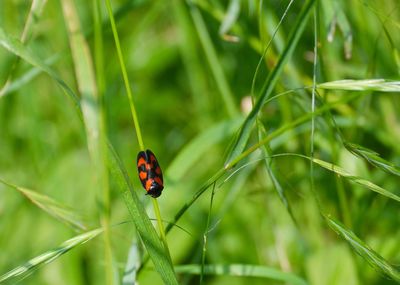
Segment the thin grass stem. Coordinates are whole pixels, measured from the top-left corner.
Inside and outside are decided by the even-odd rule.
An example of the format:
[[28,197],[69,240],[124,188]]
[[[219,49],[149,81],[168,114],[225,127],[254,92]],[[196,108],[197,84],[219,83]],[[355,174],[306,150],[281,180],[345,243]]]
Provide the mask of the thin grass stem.
[[153,206],[157,221],[159,230],[160,237],[164,245],[166,253],[172,264],[172,259],[170,253],[168,245],[164,228],[160,210],[159,207],[158,202],[156,198],[152,198]]
[[111,5],[110,0],[106,0],[106,5],[110,21],[114,39],[118,56],[119,61],[124,82],[126,91],[128,96],[131,112],[135,128],[137,138],[140,150],[145,150],[140,127],[134,103],[128,76],[126,69],[125,63],[122,52],[119,38]]

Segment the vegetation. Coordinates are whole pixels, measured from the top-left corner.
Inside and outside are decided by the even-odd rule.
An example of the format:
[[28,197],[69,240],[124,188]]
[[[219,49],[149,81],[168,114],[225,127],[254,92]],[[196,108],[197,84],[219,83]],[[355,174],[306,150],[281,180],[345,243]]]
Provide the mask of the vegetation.
[[[400,284],[399,184],[400,180],[400,99],[400,4],[396,0],[308,1],[238,1],[181,0],[165,1],[131,0],[0,1],[0,284],[250,284]],[[163,170],[165,189],[157,200],[146,195],[137,175],[136,154],[150,148],[156,155]]]

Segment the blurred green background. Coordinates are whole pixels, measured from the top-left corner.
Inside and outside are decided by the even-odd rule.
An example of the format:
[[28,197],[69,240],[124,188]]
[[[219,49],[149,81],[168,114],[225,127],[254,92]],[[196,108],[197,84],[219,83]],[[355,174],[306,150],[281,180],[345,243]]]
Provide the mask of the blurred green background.
[[[176,213],[224,163],[235,135],[247,114],[243,105],[260,91],[266,77],[276,65],[303,6],[303,1],[215,1],[207,0],[185,1],[121,1],[111,1],[145,145],[155,153],[164,172],[165,188],[159,200],[163,220],[172,221]],[[397,284],[372,262],[372,266],[326,224],[319,211],[337,219],[397,269],[400,262],[399,203],[315,165],[311,177],[309,160],[293,156],[274,157],[270,169],[281,186],[297,224],[293,221],[275,188],[264,161],[265,153],[258,150],[238,164],[244,166],[225,182],[230,172],[216,182],[214,200],[210,211],[211,188],[194,203],[177,224],[185,230],[174,228],[167,238],[174,265],[200,264],[203,245],[203,233],[208,232],[205,264],[241,264],[260,265],[296,274],[310,284]],[[83,221],[87,230],[100,227],[102,195],[96,176],[96,168],[89,155],[85,128],[72,101],[50,76],[11,53],[1,45],[0,54],[0,179],[48,196],[69,207],[77,220]],[[266,104],[259,113],[257,126],[263,125],[269,133],[311,111],[311,87],[314,74],[319,83],[344,79],[380,78],[398,81],[400,72],[400,3],[395,0],[371,1],[335,1],[321,0],[315,6],[318,42],[318,62],[314,73],[314,16],[309,17],[303,33],[272,94],[293,91]],[[399,196],[400,133],[399,92],[378,92],[364,86],[360,91],[318,90],[318,105],[343,100],[328,113],[319,114],[315,122],[314,155]],[[0,183],[0,275],[78,234],[74,229],[51,216],[13,188]],[[104,70],[105,82],[104,103],[106,118],[107,137],[124,163],[139,197],[148,209],[150,218],[154,218],[150,201],[137,178],[136,156],[139,149],[109,21],[103,4]],[[77,80],[61,1],[42,1],[43,8],[36,11],[24,42],[30,52],[45,62],[78,94]],[[99,237],[73,249],[51,263],[35,268],[27,278],[10,280],[10,284],[104,284],[103,238]],[[31,1],[9,0],[0,2],[0,27],[7,36],[20,40],[31,8]],[[269,143],[273,154],[294,153],[310,155],[311,122],[290,129]],[[138,241],[133,222],[111,227],[113,258],[121,281],[132,244]],[[75,1],[80,23],[93,58],[95,53],[92,1]],[[110,178],[111,225],[131,220],[117,184]],[[205,277],[204,284],[291,284],[271,279],[212,275]],[[385,159],[379,167],[350,153],[343,145],[343,140],[371,149]],[[152,264],[148,263],[139,274],[139,284],[163,284]],[[255,81],[255,95],[250,92],[256,68],[267,42],[272,39]],[[199,276],[178,273],[179,284],[198,284]],[[255,144],[259,138],[255,127],[248,146]],[[274,32],[289,4],[290,8],[274,38]],[[206,228],[207,215],[211,215],[210,230]],[[360,95],[347,103],[346,98],[356,93]],[[396,171],[384,171],[385,165],[391,165]]]

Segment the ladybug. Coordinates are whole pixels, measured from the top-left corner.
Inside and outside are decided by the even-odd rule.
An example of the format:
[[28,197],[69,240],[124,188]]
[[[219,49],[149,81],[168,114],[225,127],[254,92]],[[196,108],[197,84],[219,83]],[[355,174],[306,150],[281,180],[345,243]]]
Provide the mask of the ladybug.
[[139,177],[143,187],[147,191],[147,195],[149,195],[155,198],[159,197],[164,187],[163,184],[163,178],[161,169],[155,156],[149,149],[145,151],[140,151],[137,156],[137,165]]

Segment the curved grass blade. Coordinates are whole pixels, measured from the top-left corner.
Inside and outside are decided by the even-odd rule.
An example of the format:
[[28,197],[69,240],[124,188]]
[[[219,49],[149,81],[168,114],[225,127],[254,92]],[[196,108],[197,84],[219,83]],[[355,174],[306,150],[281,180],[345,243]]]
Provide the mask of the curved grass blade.
[[[280,271],[280,270],[270,267],[262,266],[258,265],[238,264],[230,264],[226,265],[218,264],[214,264],[210,265],[205,265],[204,274],[209,275],[218,275],[248,277],[257,277],[279,281],[286,282],[290,284],[297,285],[307,285],[308,283],[303,279],[294,274]],[[176,272],[181,273],[198,275],[201,273],[201,269],[200,265],[186,265],[176,266]]]
[[238,42],[239,38],[235,36],[231,35],[228,34],[228,33],[232,27],[236,22],[240,14],[241,2],[240,0],[231,0],[228,7],[227,11],[221,24],[219,29],[219,33],[223,39],[233,42]]
[[[26,43],[31,37],[34,24],[39,20],[47,0],[33,0],[31,4],[30,10],[21,35],[20,40],[22,43]],[[18,65],[19,65],[20,59],[18,56],[11,66],[6,82],[0,90],[0,98],[10,87],[10,85]]]
[[86,230],[86,226],[78,219],[81,218],[77,215],[68,207],[59,203],[51,198],[45,195],[36,192],[13,184],[0,179],[0,183],[8,186],[16,190],[33,203],[44,211],[58,220],[68,225],[77,230]]
[[48,264],[79,245],[83,244],[96,237],[103,232],[103,229],[96,229],[74,237],[66,241],[56,248],[48,251],[30,260],[24,264],[15,268],[1,276],[0,277],[0,284],[12,278],[19,277],[25,277],[34,270],[40,266],[44,264]]
[[159,238],[142,204],[134,190],[126,170],[118,156],[110,144],[109,146],[110,166],[111,176],[117,184],[118,188],[122,191],[124,199],[137,231],[140,236],[155,267],[165,284],[178,284],[174,271],[173,265],[165,249],[163,244]]
[[82,119],[82,112],[80,108],[80,102],[79,98],[69,86],[47,65],[39,58],[35,55],[17,39],[8,36],[0,26],[0,45],[10,52],[18,56],[30,64],[40,69],[47,74],[53,79],[61,86],[63,91],[71,98],[77,109],[79,115]]
[[366,160],[371,164],[378,168],[382,169],[384,171],[395,175],[400,176],[400,168],[396,166],[390,162],[380,157],[379,154],[374,151],[356,144],[351,143],[347,142],[344,142],[344,146],[347,147],[345,148],[355,155],[362,158]]
[[193,165],[197,161],[213,146],[221,141],[225,138],[233,134],[239,125],[241,120],[237,119],[236,120],[224,121],[208,128],[193,139],[182,149],[169,166],[166,171],[166,176],[178,182],[184,175]]
[[241,154],[246,144],[252,130],[252,128],[256,120],[257,116],[265,102],[271,94],[287,61],[288,61],[294,50],[306,25],[308,17],[311,13],[315,0],[309,0],[303,7],[291,32],[290,33],[288,43],[281,55],[275,68],[271,71],[266,79],[262,88],[261,87],[260,95],[255,104],[252,110],[247,117],[242,126],[239,134],[236,138],[227,160],[226,159],[225,165],[229,164],[237,157]]
[[[264,155],[264,160],[268,175],[270,177],[272,184],[278,195],[282,203],[285,207],[288,213],[295,225],[297,225],[297,222],[294,215],[291,207],[286,196],[285,192],[278,179],[275,175],[273,167],[271,158],[270,157],[272,152],[270,146],[269,148],[269,144],[264,144],[261,148],[262,151]],[[261,122],[257,121],[257,123],[259,131],[259,140],[263,139],[261,138],[267,136],[267,132],[264,126]]]
[[351,231],[347,229],[340,223],[336,221],[328,216],[324,215],[324,217],[330,227],[338,234],[347,241],[352,248],[374,268],[385,275],[399,282],[400,282],[400,272],[392,266],[381,256],[372,249],[364,242],[360,239]]
[[326,169],[331,171],[339,175],[348,179],[353,182],[369,189],[377,193],[399,202],[400,202],[400,197],[375,184],[367,180],[353,175],[348,172],[344,169],[338,166],[328,162],[320,160],[321,159],[306,157],[307,156],[302,156],[321,166]]
[[[14,79],[10,78],[8,80],[4,87],[0,90],[0,98],[9,94],[15,91],[16,91],[26,84],[32,81],[35,77],[39,75],[42,70],[37,67],[33,67],[30,69],[20,77]],[[43,62],[47,65],[51,65],[55,63],[60,57],[57,54],[50,57]]]
[[[113,175],[121,189],[125,189],[124,194],[125,201],[134,221],[140,235],[155,265],[157,270],[166,284],[177,284],[176,278],[174,273],[172,264],[169,262],[167,257],[163,255],[164,249],[155,231],[150,222],[140,201],[134,192],[130,193],[130,189],[133,189],[130,183],[125,169],[111,146],[108,146],[112,164],[111,168]],[[81,119],[83,119],[81,107],[79,98],[72,90],[56,73],[33,54],[17,40],[6,35],[0,26],[0,45],[29,63],[39,68],[46,73],[60,85],[66,93],[74,102]]]
[[341,80],[322,83],[318,84],[316,88],[323,89],[343,90],[354,91],[369,91],[392,92],[400,92],[400,81],[388,81],[384,79],[377,79],[355,80],[348,79],[346,80]]

